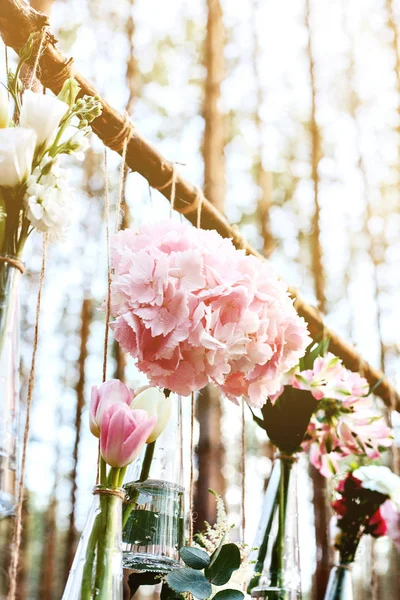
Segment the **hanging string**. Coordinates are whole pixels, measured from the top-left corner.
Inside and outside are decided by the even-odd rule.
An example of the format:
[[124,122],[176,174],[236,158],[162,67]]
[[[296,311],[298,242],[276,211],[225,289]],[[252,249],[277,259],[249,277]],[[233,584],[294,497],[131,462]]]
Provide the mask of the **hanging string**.
[[245,542],[246,518],[246,497],[245,493],[246,489],[246,462],[245,427],[245,402],[246,401],[242,400],[241,411],[241,474],[242,472],[241,479],[241,540],[243,545]]
[[8,52],[8,48],[6,44],[5,47],[5,60],[6,78],[7,89],[8,97],[9,102],[10,100],[10,91],[8,87],[8,81],[9,65]]
[[26,418],[24,432],[22,451],[21,469],[18,484],[18,496],[14,528],[13,534],[11,560],[9,570],[10,589],[9,589],[8,600],[15,600],[16,594],[18,566],[19,562],[22,531],[22,512],[24,497],[24,485],[26,466],[27,449],[30,429],[31,408],[34,388],[36,363],[39,337],[39,327],[43,287],[46,269],[47,252],[48,242],[48,234],[46,233],[43,238],[42,264],[41,268],[37,301],[31,367],[29,376],[26,406]]
[[171,190],[170,202],[171,206],[171,217],[174,210],[176,191],[176,168],[175,163],[173,163],[172,168]]
[[107,150],[105,146],[104,153],[105,190],[105,202],[104,215],[106,227],[106,249],[107,271],[107,286],[106,309],[106,314],[104,338],[103,357],[103,382],[105,382],[107,377],[107,362],[108,350],[109,328],[111,305],[111,271],[110,248],[110,239],[109,216],[110,211],[109,192],[108,161]]
[[204,196],[201,193],[198,197],[197,210],[197,228],[199,229],[201,226],[201,218],[203,203]]
[[119,231],[121,220],[121,208],[124,188],[126,179],[125,175],[126,161],[126,157],[128,144],[131,137],[133,124],[124,140],[123,145],[122,153],[121,157],[122,157],[120,168],[120,174],[118,191],[116,207],[116,213],[115,234]]
[[191,397],[191,409],[190,432],[190,478],[189,501],[189,545],[191,546],[193,542],[194,520],[194,429],[195,407],[195,401],[194,392],[192,392]]

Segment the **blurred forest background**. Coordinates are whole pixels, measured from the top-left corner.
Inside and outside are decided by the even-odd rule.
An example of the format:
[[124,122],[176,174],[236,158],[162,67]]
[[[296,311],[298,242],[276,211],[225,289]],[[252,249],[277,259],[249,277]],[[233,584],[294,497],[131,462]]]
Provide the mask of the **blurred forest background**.
[[[74,56],[76,66],[114,106],[128,112],[137,127],[188,179],[203,187],[207,196],[275,266],[279,274],[322,311],[329,326],[354,343],[366,360],[383,369],[394,384],[400,385],[400,0],[169,0],[31,0],[32,7],[51,14],[52,28],[65,55]],[[89,434],[87,405],[92,385],[101,383],[104,314],[100,309],[106,290],[106,250],[104,218],[104,147],[93,135],[92,146],[82,165],[70,165],[75,188],[72,226],[66,242],[52,245],[49,251],[27,479],[27,519],[19,584],[19,599],[59,600],[91,499],[95,477],[96,441]],[[207,388],[197,401],[196,470],[200,489],[213,488],[225,496],[231,520],[240,528],[240,409]],[[300,522],[304,598],[321,600],[332,557],[329,551],[329,484],[303,460],[301,473]],[[400,558],[386,538],[362,544],[355,572],[356,600],[400,598]],[[252,544],[271,467],[272,448],[247,414],[247,543]],[[124,188],[124,227],[170,217],[170,204],[137,174],[126,173]],[[26,254],[28,271],[24,278],[22,372],[25,390],[31,355],[36,297],[41,257],[41,238],[34,237]],[[109,375],[125,379],[133,388],[145,381],[110,339]],[[116,201],[121,158],[108,152],[108,173],[112,203]],[[196,497],[197,524],[214,519],[214,503],[203,495]],[[0,554],[0,595],[6,589],[7,543]],[[400,447],[400,415],[388,412]],[[399,464],[395,447],[387,462],[398,472]],[[1,534],[8,535],[9,521],[0,522]],[[4,60],[0,79],[5,80]]]

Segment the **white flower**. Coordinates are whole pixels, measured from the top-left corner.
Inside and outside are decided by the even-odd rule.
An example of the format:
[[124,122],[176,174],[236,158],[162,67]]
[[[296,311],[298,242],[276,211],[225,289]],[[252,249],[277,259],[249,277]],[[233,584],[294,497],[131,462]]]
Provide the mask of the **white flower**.
[[49,233],[51,240],[64,240],[65,232],[70,223],[71,204],[70,203],[70,191],[66,185],[64,172],[59,169],[58,165],[58,161],[54,161],[51,170],[45,175],[41,176],[41,170],[37,168],[28,180],[25,198],[25,204],[27,211],[27,216],[33,226],[40,231]]
[[8,93],[5,87],[0,84],[0,128],[7,128],[9,121],[9,108]]
[[388,496],[400,510],[400,478],[391,471],[388,467],[375,465],[361,466],[353,472],[353,476],[362,482],[362,488],[369,489],[378,492]]
[[54,97],[37,93],[27,90],[23,96],[23,102],[20,117],[20,124],[24,127],[28,127],[36,131],[37,135],[37,147],[44,145],[47,149],[54,140],[58,128],[61,120],[69,109],[68,105],[60,100]]
[[32,164],[37,137],[35,132],[31,129],[20,127],[14,128],[6,128],[0,130],[0,187],[14,187],[18,185],[28,177],[31,172]]
[[90,143],[88,137],[88,133],[91,131],[89,127],[85,129],[82,129],[77,131],[71,138],[69,142],[69,145],[74,155],[76,156],[77,160],[83,161],[85,152],[87,151],[90,146]]

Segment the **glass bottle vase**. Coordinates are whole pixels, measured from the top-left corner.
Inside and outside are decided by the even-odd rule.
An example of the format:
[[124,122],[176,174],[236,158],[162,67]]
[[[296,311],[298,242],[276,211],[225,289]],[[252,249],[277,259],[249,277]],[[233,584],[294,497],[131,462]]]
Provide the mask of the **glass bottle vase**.
[[346,563],[334,566],[331,570],[327,588],[325,593],[324,600],[353,600],[352,574],[351,565],[352,564]]
[[0,269],[0,518],[13,514],[16,501],[18,454],[19,396],[19,366],[20,354],[19,350],[20,332],[20,284],[21,272],[8,262],[0,262]]
[[107,488],[103,486],[97,486],[94,490],[94,497],[84,530],[82,534],[63,595],[61,600],[123,600],[122,546],[121,542],[122,532],[122,505],[125,492],[122,488]]
[[248,559],[255,564],[252,577],[248,586],[248,590],[252,598],[267,598],[271,600],[297,600],[301,598],[301,587],[298,524],[297,489],[297,457],[290,455],[278,455],[275,461],[266,492],[262,514],[253,547],[255,549]]
[[180,565],[179,549],[185,544],[185,489],[183,484],[182,402],[180,396],[174,396],[172,414],[167,426],[155,443],[147,445],[144,455],[138,460],[137,464],[129,468],[124,486],[127,494],[127,502],[124,507],[123,526],[123,567],[134,573],[146,572],[163,573],[168,572],[173,568]]

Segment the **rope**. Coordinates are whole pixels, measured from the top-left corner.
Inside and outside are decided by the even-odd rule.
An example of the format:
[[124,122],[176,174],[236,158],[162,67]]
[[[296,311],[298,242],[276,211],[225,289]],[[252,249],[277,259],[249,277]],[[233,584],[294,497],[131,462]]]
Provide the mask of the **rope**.
[[25,273],[25,267],[23,262],[16,258],[3,256],[0,256],[0,263],[7,263],[17,269],[23,274]]
[[194,392],[192,392],[191,397],[191,410],[190,433],[190,478],[189,501],[189,546],[191,546],[193,542],[194,518],[194,451],[194,427],[195,407],[195,403]]
[[179,209],[182,215],[186,215],[191,213],[195,211],[198,207],[199,203],[203,203],[204,196],[202,191],[198,188],[196,186],[196,195],[193,201],[189,204]]
[[242,543],[245,544],[246,517],[246,493],[245,495],[246,487],[246,461],[245,428],[245,403],[243,399],[241,409],[241,469],[242,473],[241,484],[241,535]]
[[353,566],[352,564],[339,563],[334,566],[339,569],[343,569],[351,571]]
[[126,495],[126,494],[125,490],[121,489],[114,489],[97,486],[92,491],[93,495],[97,495],[112,496],[118,497],[123,501],[125,501]]
[[61,88],[63,84],[71,75],[73,60],[73,58],[68,58],[61,66],[53,75],[49,76],[42,75],[41,78],[42,84],[46,87],[52,89],[57,88]]
[[28,84],[28,89],[32,89],[33,86],[35,81],[39,65],[39,61],[43,52],[44,48],[44,41],[45,37],[48,27],[46,26],[45,25],[42,29],[39,45],[34,64],[33,65],[30,78]]
[[20,550],[22,531],[22,510],[24,498],[24,484],[26,465],[27,450],[30,426],[31,409],[35,377],[36,359],[38,347],[40,314],[43,288],[46,266],[48,239],[48,234],[46,233],[43,238],[43,243],[42,264],[39,283],[39,288],[37,302],[31,366],[28,383],[28,387],[26,405],[26,419],[24,433],[22,452],[21,470],[19,480],[18,497],[12,543],[12,551],[9,572],[10,586],[8,596],[8,600],[15,600],[16,594],[17,574],[20,555]]
[[276,456],[276,458],[290,462],[298,462],[299,458],[299,457],[295,455],[291,455],[283,453],[278,453]]
[[120,178],[119,183],[117,200],[116,209],[116,213],[115,234],[119,231],[121,219],[121,209],[125,179],[126,154],[129,140],[131,136],[131,129],[128,136],[126,136],[123,143],[122,157],[120,169]]
[[126,139],[130,140],[131,136],[134,129],[134,125],[127,116],[125,116],[124,123],[121,129],[119,129],[115,135],[107,138],[103,138],[103,143],[107,146],[112,150],[119,152],[123,149]]

